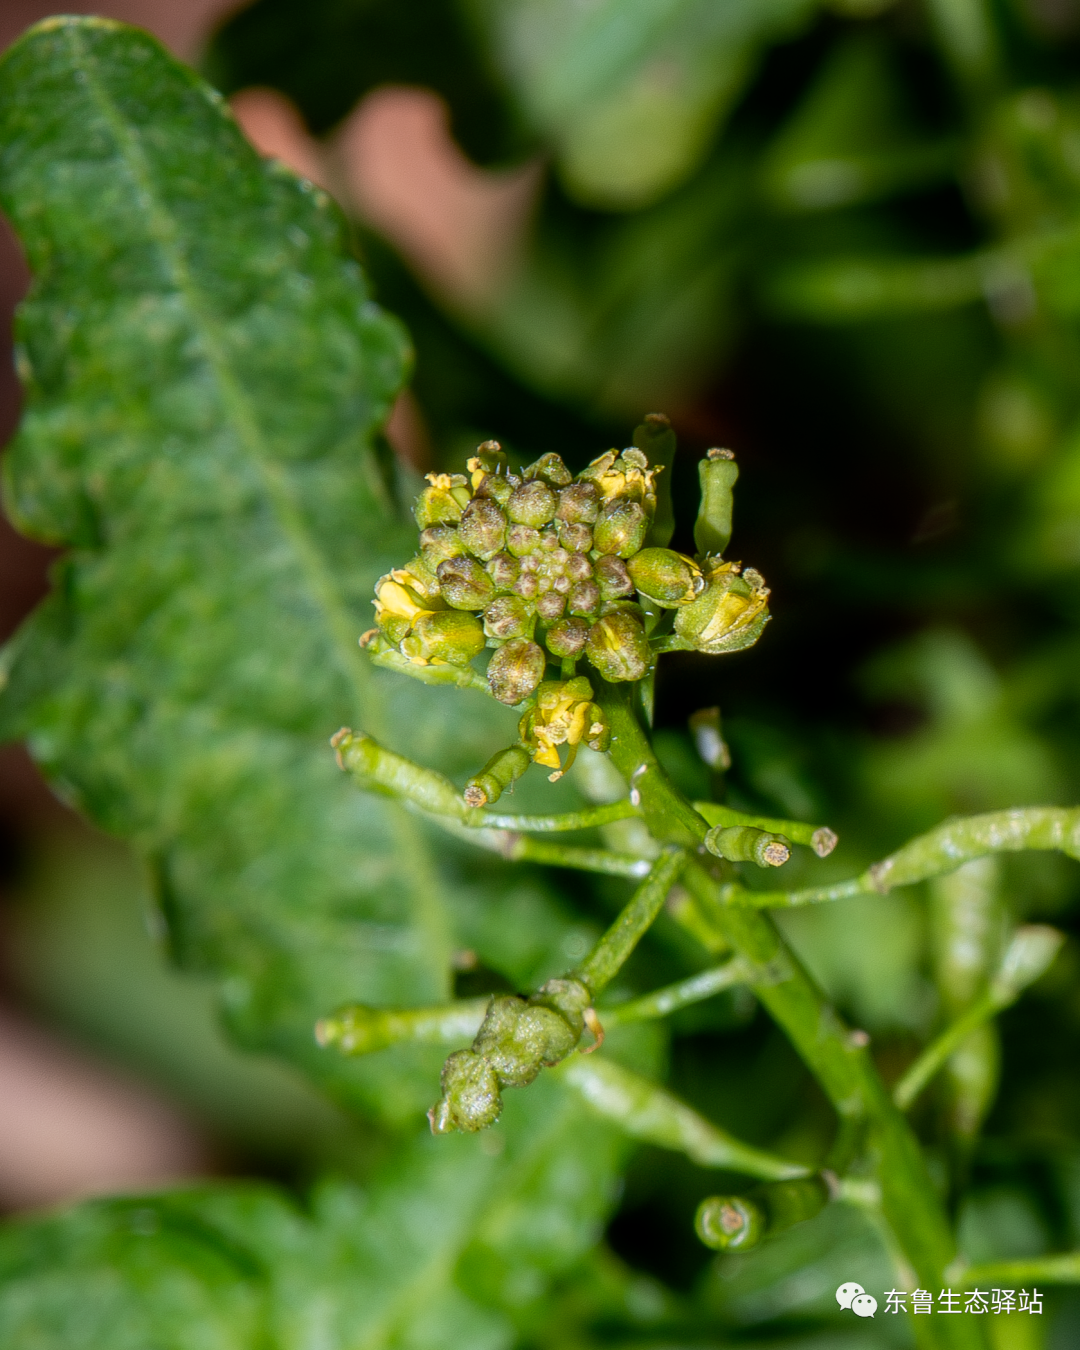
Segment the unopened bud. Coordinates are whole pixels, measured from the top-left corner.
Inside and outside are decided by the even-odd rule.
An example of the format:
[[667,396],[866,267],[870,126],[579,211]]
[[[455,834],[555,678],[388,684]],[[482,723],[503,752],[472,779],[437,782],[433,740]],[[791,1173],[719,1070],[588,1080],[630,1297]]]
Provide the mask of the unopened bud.
[[561,658],[576,658],[584,649],[591,625],[584,619],[579,617],[569,617],[561,620],[548,630],[545,639],[545,645],[554,656]]
[[591,663],[605,679],[611,682],[635,681],[644,677],[651,665],[652,653],[640,622],[631,614],[624,611],[616,611],[602,617],[592,626],[586,645],[586,655]]
[[460,610],[480,610],[494,597],[495,587],[490,577],[478,561],[467,555],[443,560],[436,569],[441,595],[452,608]]
[[595,615],[599,608],[601,601],[601,590],[595,581],[587,580],[578,583],[570,588],[567,598],[568,609],[571,615],[590,616]]
[[593,532],[595,548],[602,554],[613,554],[623,558],[629,558],[641,549],[650,521],[639,503],[616,498],[605,504],[598,517]]
[[702,1243],[714,1250],[747,1250],[759,1242],[766,1226],[765,1216],[754,1202],[742,1196],[714,1196],[701,1201],[695,1217],[695,1230]]
[[486,569],[498,591],[508,591],[512,588],[520,573],[520,561],[509,553],[503,552],[495,555],[487,564]]
[[666,548],[645,548],[627,560],[626,567],[637,590],[648,599],[665,608],[676,608],[691,603],[705,588],[705,581],[700,568],[693,560]]
[[577,482],[560,491],[557,510],[557,515],[560,520],[570,523],[589,525],[596,521],[600,507],[600,495],[596,486],[591,482]]
[[459,528],[461,542],[475,557],[487,561],[503,548],[506,536],[507,522],[503,512],[495,501],[486,497],[478,497],[473,499],[463,513]]
[[421,532],[419,540],[421,551],[429,567],[437,567],[438,563],[445,559],[463,554],[466,549],[456,528],[452,525],[444,524],[427,528]]
[[593,546],[593,535],[589,526],[579,523],[559,521],[558,526],[559,541],[563,548],[572,553],[587,554]]
[[556,489],[568,486],[572,481],[572,477],[563,460],[557,453],[549,452],[540,457],[536,462],[524,469],[523,474],[526,480],[540,479]]
[[496,598],[489,603],[484,612],[484,631],[488,637],[503,641],[515,638],[531,637],[533,625],[533,616],[527,603],[516,595],[504,595]]
[[635,588],[626,564],[622,559],[612,555],[604,555],[595,562],[595,575],[602,597],[606,601],[627,597],[633,594]]
[[538,596],[535,603],[537,615],[544,621],[550,623],[556,621],[562,616],[566,603],[566,599],[564,595],[553,589]]
[[485,648],[485,638],[482,626],[474,614],[459,610],[444,610],[420,615],[400,645],[401,653],[417,664],[442,663],[463,666]]
[[699,476],[701,491],[701,501],[694,531],[695,544],[699,555],[722,555],[730,540],[732,529],[733,488],[739,472],[731,450],[711,449],[699,464]]
[[488,667],[487,677],[492,694],[499,701],[509,705],[518,704],[531,695],[543,677],[546,661],[543,651],[535,642],[523,639],[515,639],[505,644],[494,653]]
[[790,841],[782,835],[766,832],[751,826],[738,826],[724,827],[716,826],[705,835],[705,847],[716,856],[732,861],[752,861],[763,868],[781,866],[789,860],[791,849]]
[[439,1134],[455,1131],[477,1132],[495,1124],[499,1117],[502,1103],[496,1073],[483,1057],[469,1049],[452,1053],[445,1062],[441,1078],[442,1098],[428,1113],[432,1133]]
[[536,528],[520,523],[516,523],[509,528],[507,535],[507,548],[510,554],[520,558],[537,551],[540,546],[540,533]]
[[456,524],[470,499],[470,495],[466,478],[462,475],[432,474],[427,475],[429,486],[423,490],[414,508],[414,513],[417,524],[421,530],[443,523]]
[[476,498],[492,500],[503,510],[515,488],[521,481],[515,477],[488,473],[482,478],[476,489]]
[[506,510],[509,519],[516,524],[526,525],[537,529],[552,520],[555,515],[557,500],[555,492],[543,480],[535,479],[523,484],[514,490],[507,503]]
[[511,787],[524,773],[531,762],[531,757],[524,747],[516,745],[500,751],[489,760],[482,771],[470,779],[463,795],[467,805],[477,808],[496,802],[504,791]]

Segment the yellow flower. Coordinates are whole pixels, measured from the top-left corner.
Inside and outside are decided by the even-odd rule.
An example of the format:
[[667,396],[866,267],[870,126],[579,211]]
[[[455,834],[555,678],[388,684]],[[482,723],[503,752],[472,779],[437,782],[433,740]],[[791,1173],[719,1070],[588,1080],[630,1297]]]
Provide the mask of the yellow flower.
[[[557,781],[573,762],[579,744],[584,740],[593,748],[603,748],[608,734],[607,724],[601,709],[592,701],[593,691],[587,679],[578,677],[568,681],[551,681],[540,684],[536,705],[525,714],[519,726],[519,735],[531,750],[534,762],[555,770],[549,777],[551,781]],[[558,747],[562,745],[570,746],[570,752],[565,765],[560,762]]]

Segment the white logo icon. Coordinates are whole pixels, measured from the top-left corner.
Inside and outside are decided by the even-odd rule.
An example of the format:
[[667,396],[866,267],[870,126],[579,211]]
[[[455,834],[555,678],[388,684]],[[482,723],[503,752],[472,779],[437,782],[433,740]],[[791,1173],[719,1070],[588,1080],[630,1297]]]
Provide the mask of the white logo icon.
[[877,1308],[877,1300],[871,1295],[862,1293],[853,1298],[850,1309],[858,1316],[864,1318],[873,1318]]
[[[847,1310],[852,1308],[853,1302],[857,1296],[864,1296],[864,1289],[859,1283],[847,1282],[838,1287],[835,1294],[836,1300],[841,1309]],[[876,1310],[876,1302],[871,1299],[874,1304]],[[862,1316],[870,1315],[862,1312]]]

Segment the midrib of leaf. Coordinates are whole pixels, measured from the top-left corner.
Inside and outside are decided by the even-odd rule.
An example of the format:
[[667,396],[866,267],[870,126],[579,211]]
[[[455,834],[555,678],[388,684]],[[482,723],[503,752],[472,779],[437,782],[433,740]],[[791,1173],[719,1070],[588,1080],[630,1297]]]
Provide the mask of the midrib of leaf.
[[153,235],[175,287],[193,315],[193,325],[215,377],[226,412],[231,415],[241,443],[255,465],[273,507],[276,518],[297,559],[302,576],[330,633],[339,666],[356,698],[357,715],[378,701],[368,669],[360,654],[354,623],[298,506],[287,474],[269,452],[247,396],[215,334],[215,322],[201,302],[199,288],[188,270],[170,214],[159,197],[142,149],[97,73],[97,63],[83,42],[81,32],[72,24],[64,34],[72,44],[78,67],[87,73],[87,87],[114,136],[125,167],[145,203]]

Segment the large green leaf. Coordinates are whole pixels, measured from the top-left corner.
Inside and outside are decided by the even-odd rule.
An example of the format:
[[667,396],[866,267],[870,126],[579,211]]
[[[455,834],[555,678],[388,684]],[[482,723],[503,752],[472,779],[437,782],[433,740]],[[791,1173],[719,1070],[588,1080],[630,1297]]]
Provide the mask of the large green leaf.
[[621,1150],[611,1132],[552,1083],[543,1083],[531,1103],[523,1093],[508,1106],[507,1121],[492,1138],[415,1139],[389,1160],[363,1188],[332,1181],[316,1189],[305,1211],[268,1186],[234,1186],[88,1204],[70,1213],[7,1229],[0,1238],[0,1341],[7,1350],[287,1350],[318,1346],[322,1350],[500,1350],[515,1341],[515,1328],[539,1314],[551,1278],[581,1261],[613,1199],[613,1169]]
[[242,1040],[295,1058],[349,1096],[367,1084],[386,1112],[414,1111],[433,1091],[438,1052],[415,1052],[419,1078],[381,1061],[352,1064],[318,1050],[311,1034],[316,1017],[349,999],[396,1005],[445,997],[455,936],[445,879],[419,824],[391,804],[358,794],[336,767],[327,740],[340,724],[360,725],[451,770],[476,763],[508,733],[489,699],[428,689],[370,670],[356,640],[369,623],[372,579],[412,551],[376,462],[372,440],[405,373],[407,346],[400,327],[372,304],[328,198],[250,150],[218,96],[143,33],[101,20],[56,19],[34,28],[0,64],[0,197],[25,247],[35,283],[18,322],[27,411],[7,466],[7,506],[25,532],[71,548],[55,574],[55,592],[7,652],[0,733],[27,736],[33,753],[62,791],[107,830],[131,840],[151,864],[180,962],[221,976],[226,1013]]

